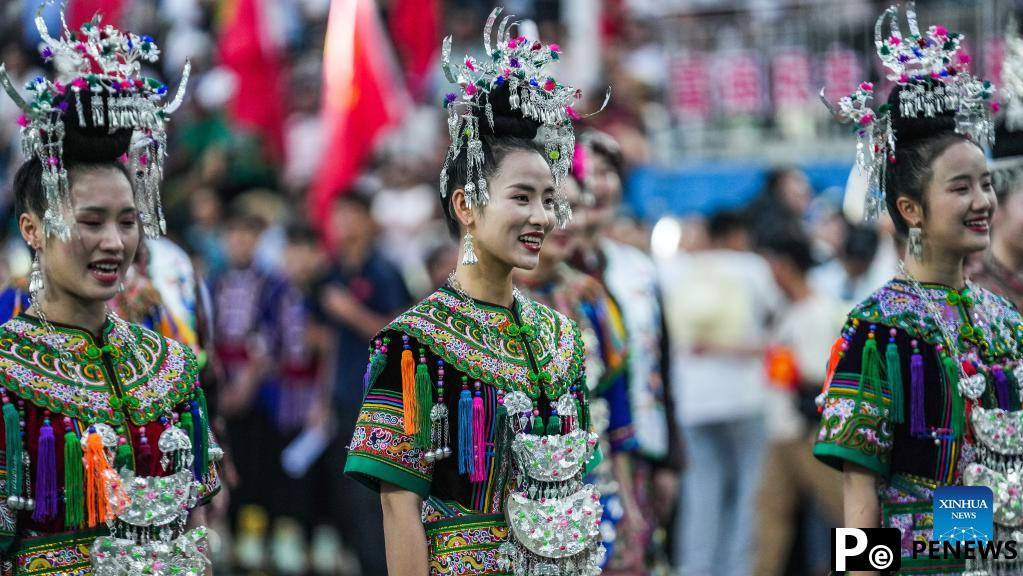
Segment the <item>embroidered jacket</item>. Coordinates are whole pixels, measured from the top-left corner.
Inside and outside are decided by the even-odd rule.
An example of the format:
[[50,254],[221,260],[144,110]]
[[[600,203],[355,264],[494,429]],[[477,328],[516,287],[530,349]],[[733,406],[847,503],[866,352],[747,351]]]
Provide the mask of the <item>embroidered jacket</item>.
[[[932,540],[932,491],[939,486],[963,484],[963,471],[974,459],[975,441],[969,413],[978,408],[1020,410],[1020,365],[1023,322],[1017,310],[1006,300],[982,288],[969,287],[961,291],[933,283],[920,286],[929,305],[909,282],[893,280],[851,311],[842,335],[833,348],[819,434],[814,453],[817,458],[841,471],[844,462],[853,462],[878,474],[882,511],[882,527],[897,527],[903,530],[903,570],[907,573],[957,573],[963,569],[962,562],[912,559],[912,539]],[[979,393],[976,399],[965,397],[960,388],[961,373],[976,381]],[[936,314],[944,318],[945,330],[936,319]]]
[[[506,575],[497,565],[495,549],[509,538],[503,498],[511,471],[511,450],[501,431],[506,428],[502,403],[505,392],[522,391],[536,402],[536,424],[551,430],[559,418],[551,413],[552,404],[565,393],[578,394],[583,422],[588,425],[587,395],[583,371],[583,344],[579,331],[567,317],[539,303],[517,304],[511,309],[478,301],[467,302],[445,286],[394,320],[376,339],[366,375],[368,387],[350,447],[345,472],[375,490],[383,481],[423,497],[422,517],[429,544],[431,574]],[[480,421],[472,422],[474,402],[482,408]],[[443,406],[450,418],[431,420]],[[448,446],[450,457],[435,457]]]
[[[196,456],[193,468],[205,501],[220,489],[217,473],[208,455],[215,444],[208,429],[205,399],[198,386],[196,357],[189,348],[141,326],[107,320],[98,339],[85,330],[54,324],[50,334],[35,317],[20,314],[0,326],[0,394],[5,405],[0,433],[3,451],[0,455],[0,494],[35,500],[33,510],[17,509],[8,502],[0,504],[0,553],[14,564],[15,574],[91,574],[88,551],[93,539],[106,532],[106,526],[87,515],[82,456],[73,450],[93,425],[106,424],[113,428],[121,442],[111,463],[115,470],[130,467],[137,476],[163,476],[168,474],[157,442],[170,419],[177,420],[193,441]],[[44,438],[52,438],[52,450],[43,450]],[[21,439],[11,435],[11,427],[21,428]],[[45,474],[56,474],[55,485],[44,479]]]

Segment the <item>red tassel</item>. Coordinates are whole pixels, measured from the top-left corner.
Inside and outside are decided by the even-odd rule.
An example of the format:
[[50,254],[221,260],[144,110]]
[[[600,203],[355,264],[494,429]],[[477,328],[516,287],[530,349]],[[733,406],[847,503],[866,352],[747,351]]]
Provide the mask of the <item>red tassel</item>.
[[473,440],[472,444],[474,463],[470,476],[471,482],[482,482],[486,480],[487,474],[485,458],[486,438],[484,406],[480,388],[482,384],[475,382],[476,389],[472,403],[472,430]]
[[138,465],[139,475],[152,475],[152,450],[144,427],[140,427],[140,434],[138,454]]
[[[839,362],[848,346],[844,333],[843,335],[836,339],[831,348],[827,365],[826,375],[822,386],[821,393],[826,395],[835,374]],[[817,406],[818,413],[823,412],[823,406]]]

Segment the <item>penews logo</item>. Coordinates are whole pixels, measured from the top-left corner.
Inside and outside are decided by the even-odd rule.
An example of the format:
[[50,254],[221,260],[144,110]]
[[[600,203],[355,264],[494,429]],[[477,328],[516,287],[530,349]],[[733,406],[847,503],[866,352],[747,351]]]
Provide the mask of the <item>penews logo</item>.
[[853,528],[833,528],[832,533],[832,570],[837,572],[852,571],[867,571],[884,570],[893,572],[901,568],[901,531],[896,528],[857,529]]
[[937,488],[934,493],[933,530],[933,538],[938,541],[959,542],[973,541],[979,543],[987,543],[993,538],[993,496],[990,488],[982,486],[947,486]]

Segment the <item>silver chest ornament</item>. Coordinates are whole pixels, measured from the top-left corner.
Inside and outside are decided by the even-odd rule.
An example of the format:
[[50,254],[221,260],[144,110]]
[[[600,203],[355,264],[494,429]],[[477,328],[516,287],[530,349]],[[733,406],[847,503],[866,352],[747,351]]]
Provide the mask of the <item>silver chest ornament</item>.
[[[586,465],[592,457],[598,441],[597,435],[573,426],[568,432],[560,435],[537,435],[525,432],[529,414],[534,410],[530,399],[520,392],[512,392],[504,399],[514,435],[512,443],[513,462],[517,469],[517,481],[505,503],[512,539],[500,546],[498,564],[501,570],[511,571],[516,576],[598,576],[605,553],[600,537],[600,521],[603,510],[596,487],[582,481]],[[559,414],[578,423],[575,399],[566,393],[555,403]]]
[[[161,465],[174,473],[161,477],[142,477],[127,469],[120,471],[119,479],[122,491],[127,497],[116,518],[108,522],[110,535],[97,538],[91,549],[92,573],[98,576],[202,576],[209,562],[206,555],[208,551],[207,530],[203,527],[186,530],[187,514],[199,501],[201,484],[195,480],[191,467],[193,460],[192,442],[187,433],[175,426],[168,426],[159,438],[158,446],[162,454]],[[215,459],[222,453],[217,449],[210,449],[211,456]],[[108,494],[111,494],[112,484],[108,482]]]
[[[964,486],[989,486],[993,495],[993,518],[995,526],[993,541],[1018,541],[1023,534],[1023,410],[1007,411],[1000,408],[991,409],[978,406],[973,408],[970,416],[975,442],[973,460],[964,466],[962,477]],[[965,574],[972,576],[993,576],[1003,574],[1019,574],[1021,569],[1019,560],[1009,562],[1004,560],[979,559],[967,561]]]

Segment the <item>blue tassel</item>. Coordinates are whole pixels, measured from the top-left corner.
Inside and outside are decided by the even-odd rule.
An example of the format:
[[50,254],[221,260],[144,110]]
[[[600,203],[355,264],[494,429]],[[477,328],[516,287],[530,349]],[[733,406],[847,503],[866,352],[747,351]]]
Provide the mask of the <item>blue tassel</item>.
[[192,400],[190,404],[190,411],[192,416],[193,426],[193,454],[195,455],[193,459],[193,475],[196,480],[202,482],[206,471],[204,467],[204,459],[199,456],[208,450],[206,443],[206,424],[201,414],[198,400]]
[[467,384],[463,381],[463,387],[459,397],[458,408],[458,466],[460,474],[470,474],[473,469],[472,432],[472,395],[468,388]]

